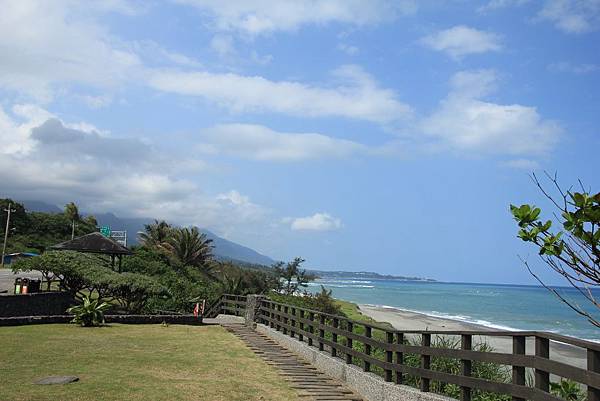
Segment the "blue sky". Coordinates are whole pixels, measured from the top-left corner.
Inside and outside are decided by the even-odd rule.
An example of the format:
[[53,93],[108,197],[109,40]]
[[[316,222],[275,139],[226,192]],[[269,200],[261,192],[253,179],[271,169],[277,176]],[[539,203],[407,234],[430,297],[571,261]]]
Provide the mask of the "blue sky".
[[442,280],[514,283],[533,283],[517,256],[522,255],[543,271],[534,250],[521,245],[507,208],[510,203],[532,202],[547,206],[527,175],[534,171],[556,171],[566,187],[580,179],[596,191],[600,185],[595,161],[600,147],[600,0],[385,1],[320,0],[304,1],[227,1],[198,0],[158,1],[7,1],[0,1],[0,169],[1,195],[61,204],[75,200],[83,210],[110,211],[118,215],[163,218],[180,225],[199,225],[280,260],[302,255],[310,268],[368,270],[393,274],[426,276]]

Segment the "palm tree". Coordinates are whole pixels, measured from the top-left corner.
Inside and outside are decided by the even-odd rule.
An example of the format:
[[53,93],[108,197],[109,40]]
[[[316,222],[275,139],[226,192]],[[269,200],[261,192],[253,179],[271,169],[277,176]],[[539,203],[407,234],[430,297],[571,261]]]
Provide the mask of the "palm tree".
[[177,228],[172,231],[172,236],[167,240],[166,247],[174,259],[182,265],[187,265],[201,267],[207,270],[211,269],[210,264],[213,258],[212,251],[214,247],[211,244],[213,239],[209,239],[205,233],[200,233],[197,227],[186,228]]
[[154,223],[144,225],[144,232],[138,232],[138,237],[142,245],[148,248],[164,249],[166,244],[168,240],[171,236],[173,232],[172,226],[165,221],[154,220]]
[[78,208],[74,202],[71,202],[66,205],[65,206],[64,214],[72,221],[72,238],[70,239],[74,239],[75,231],[75,223],[80,220],[80,216],[79,213]]

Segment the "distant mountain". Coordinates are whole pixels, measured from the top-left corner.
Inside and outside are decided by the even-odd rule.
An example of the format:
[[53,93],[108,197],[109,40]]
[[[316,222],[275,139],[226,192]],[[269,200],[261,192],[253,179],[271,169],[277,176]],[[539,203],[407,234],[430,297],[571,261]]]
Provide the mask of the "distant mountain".
[[370,279],[379,279],[386,280],[384,279],[410,281],[418,281],[435,282],[436,280],[428,278],[404,276],[390,275],[384,275],[379,273],[362,271],[358,272],[342,271],[327,271],[306,269],[308,272],[321,278],[325,278],[332,279],[330,278],[351,280]]
[[[250,248],[236,243],[220,237],[208,230],[200,229],[201,232],[206,233],[207,237],[213,240],[214,249],[213,253],[218,259],[225,260],[239,261],[251,264],[264,265],[269,266],[276,262],[269,257],[261,254]],[[82,212],[83,215],[94,215],[100,226],[108,226],[114,231],[127,231],[128,241],[128,246],[134,245],[138,244],[137,233],[144,230],[144,226],[155,221],[151,218],[128,218],[118,217],[112,213],[98,213]],[[19,201],[25,205],[26,210],[33,211],[51,213],[59,213],[63,211],[58,206],[39,201]]]
[[24,201],[17,201],[23,204],[26,210],[31,211],[49,213],[59,213],[64,211],[55,205],[46,203],[41,201],[29,200]]
[[275,263],[275,260],[267,256],[261,254],[252,249],[222,238],[207,230],[200,230],[207,235],[207,237],[213,240],[213,245],[215,246],[214,255],[230,259],[237,260],[253,264],[257,264],[270,266]]

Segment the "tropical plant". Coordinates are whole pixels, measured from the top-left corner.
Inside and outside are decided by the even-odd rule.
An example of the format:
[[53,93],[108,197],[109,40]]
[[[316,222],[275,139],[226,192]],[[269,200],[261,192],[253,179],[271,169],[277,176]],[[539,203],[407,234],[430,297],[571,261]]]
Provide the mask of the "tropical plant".
[[209,273],[212,269],[211,262],[213,257],[212,254],[213,247],[211,244],[213,239],[209,239],[205,233],[200,233],[197,227],[187,227],[174,229],[166,244],[166,248],[175,262],[184,266],[188,265],[202,268],[205,273]]
[[71,202],[66,205],[65,206],[64,213],[71,222],[72,226],[71,238],[72,240],[75,236],[75,226],[76,222],[80,220],[80,217],[78,208],[74,202]]
[[272,266],[280,282],[278,290],[285,295],[292,295],[298,292],[299,289],[307,287],[307,283],[314,280],[314,276],[308,274],[305,270],[301,270],[300,266],[305,260],[299,257],[297,257],[286,264],[283,262],[278,262]]
[[243,278],[241,274],[235,275],[229,275],[224,272],[222,277],[221,282],[223,288],[223,292],[227,294],[240,295],[244,295],[246,294],[243,283]]
[[550,382],[550,390],[552,394],[557,396],[561,398],[566,401],[583,401],[585,398],[585,393],[581,388],[579,384],[571,380],[561,379],[560,382]]
[[68,308],[67,312],[74,315],[72,323],[78,324],[84,327],[92,327],[104,324],[104,312],[111,307],[109,304],[105,302],[100,303],[100,300],[91,300],[89,296],[85,296],[82,304]]
[[154,223],[146,224],[143,232],[138,232],[138,237],[142,245],[146,247],[151,248],[163,249],[171,235],[173,230],[172,226],[163,220],[155,220]]
[[[511,205],[510,210],[519,227],[518,237],[538,248],[540,258],[555,272],[561,276],[596,308],[600,308],[600,300],[596,299],[593,289],[600,287],[600,193],[593,194],[580,183],[580,191],[563,190],[559,184],[556,175],[545,174],[550,183],[552,191],[545,188],[535,174],[531,175],[534,183],[555,208],[554,219],[543,221],[540,217],[541,209],[533,205],[525,204],[519,206]],[[555,289],[547,286],[531,268],[527,261],[524,261],[526,267],[535,278],[575,312],[585,317],[594,325],[600,327],[600,320],[579,304],[567,298]],[[561,228],[553,228],[558,224]]]

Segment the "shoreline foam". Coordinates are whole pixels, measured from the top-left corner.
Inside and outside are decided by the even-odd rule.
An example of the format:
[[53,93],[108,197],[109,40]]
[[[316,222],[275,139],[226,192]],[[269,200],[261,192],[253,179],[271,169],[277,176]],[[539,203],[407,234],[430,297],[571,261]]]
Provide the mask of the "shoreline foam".
[[[480,324],[451,319],[444,317],[433,316],[420,312],[411,311],[393,307],[388,307],[365,304],[358,304],[359,312],[377,321],[390,323],[395,328],[399,330],[462,331],[493,331],[494,329]],[[584,349],[555,341],[551,341],[550,346],[552,359],[583,368],[587,367],[587,355]],[[507,353],[512,353],[512,341],[510,337],[480,336],[498,352]],[[527,341],[527,354],[533,353],[534,345],[534,340],[531,336]]]
[[473,318],[469,316],[444,314],[443,312],[429,311],[421,311],[387,305],[371,304],[363,304],[366,306],[387,309],[391,311],[409,312],[410,313],[420,314],[428,317],[458,322],[473,325],[484,329],[495,330],[518,331],[528,331],[526,330],[497,324],[484,320]]

